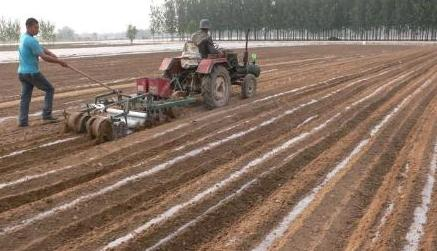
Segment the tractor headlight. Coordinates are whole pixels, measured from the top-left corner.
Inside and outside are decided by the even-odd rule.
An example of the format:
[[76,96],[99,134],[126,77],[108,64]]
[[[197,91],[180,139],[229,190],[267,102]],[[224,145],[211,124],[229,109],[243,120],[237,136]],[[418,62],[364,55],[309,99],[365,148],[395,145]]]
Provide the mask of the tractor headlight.
[[256,53],[252,53],[251,55],[252,63],[255,64],[256,64],[257,56],[257,54]]

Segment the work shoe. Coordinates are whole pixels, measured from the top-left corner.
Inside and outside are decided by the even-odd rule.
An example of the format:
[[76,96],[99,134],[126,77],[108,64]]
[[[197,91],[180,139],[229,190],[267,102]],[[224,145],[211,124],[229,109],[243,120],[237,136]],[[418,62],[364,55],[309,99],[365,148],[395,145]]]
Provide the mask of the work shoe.
[[54,117],[49,117],[47,118],[43,118],[43,124],[47,124],[56,123],[60,121],[56,118]]
[[23,127],[28,127],[28,123],[20,123],[19,122],[18,127],[25,128]]

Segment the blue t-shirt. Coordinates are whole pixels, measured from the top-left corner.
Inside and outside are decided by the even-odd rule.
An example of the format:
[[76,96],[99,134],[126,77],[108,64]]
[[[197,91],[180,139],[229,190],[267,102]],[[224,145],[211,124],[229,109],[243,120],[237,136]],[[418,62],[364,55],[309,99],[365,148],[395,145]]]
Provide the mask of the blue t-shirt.
[[20,42],[18,52],[19,50],[19,62],[18,73],[26,74],[29,73],[39,73],[39,62],[38,57],[43,51],[43,47],[39,43],[37,39],[27,33],[23,33],[20,38]]

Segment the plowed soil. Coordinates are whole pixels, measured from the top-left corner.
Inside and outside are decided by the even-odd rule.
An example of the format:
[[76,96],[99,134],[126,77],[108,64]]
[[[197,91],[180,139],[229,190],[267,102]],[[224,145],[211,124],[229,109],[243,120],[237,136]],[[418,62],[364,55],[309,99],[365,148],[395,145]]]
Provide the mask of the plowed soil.
[[[30,126],[22,129],[16,126],[20,87],[16,74],[16,64],[2,64],[0,68],[0,138],[0,250],[437,250],[437,189],[435,185],[437,154],[437,49],[432,46],[309,46],[301,47],[255,49],[262,69],[257,96],[241,100],[238,88],[233,88],[231,103],[223,108],[208,111],[200,104],[183,110],[179,118],[156,127],[140,131],[118,140],[95,146],[86,136],[63,132],[63,123],[43,125],[38,113],[42,105],[43,93],[35,90],[31,106]],[[163,57],[170,57],[173,53],[157,53],[98,58],[68,59],[68,63],[127,93],[135,92],[134,78],[144,76],[159,76],[157,69]],[[54,113],[61,117],[63,109],[74,110],[105,90],[81,76],[58,66],[42,63],[42,71],[56,88]]]

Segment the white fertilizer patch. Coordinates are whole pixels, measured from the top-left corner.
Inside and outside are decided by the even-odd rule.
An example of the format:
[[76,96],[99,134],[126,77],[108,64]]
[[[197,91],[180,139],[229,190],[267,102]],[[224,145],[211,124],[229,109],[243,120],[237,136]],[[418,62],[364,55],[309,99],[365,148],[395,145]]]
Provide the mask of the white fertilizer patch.
[[424,233],[423,227],[427,221],[427,214],[431,203],[432,193],[434,187],[436,170],[437,168],[437,137],[435,141],[433,157],[431,161],[426,183],[421,194],[422,196],[422,204],[415,209],[414,214],[414,221],[410,227],[408,232],[406,236],[407,244],[403,247],[405,251],[417,250],[421,239]]

